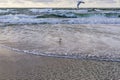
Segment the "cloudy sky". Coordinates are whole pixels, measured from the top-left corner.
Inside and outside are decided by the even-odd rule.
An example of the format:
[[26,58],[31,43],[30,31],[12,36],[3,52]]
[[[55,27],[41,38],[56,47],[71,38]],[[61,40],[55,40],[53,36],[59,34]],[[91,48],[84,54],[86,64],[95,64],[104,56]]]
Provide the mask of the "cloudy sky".
[[[77,1],[78,0],[0,0],[0,7],[76,7]],[[82,4],[81,7],[119,7],[120,9],[120,0],[82,0],[85,1],[85,4]]]

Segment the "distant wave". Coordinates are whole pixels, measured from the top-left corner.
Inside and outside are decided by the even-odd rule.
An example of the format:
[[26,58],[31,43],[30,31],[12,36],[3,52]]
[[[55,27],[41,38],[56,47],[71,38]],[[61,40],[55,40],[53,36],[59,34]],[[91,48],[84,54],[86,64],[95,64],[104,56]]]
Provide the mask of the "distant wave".
[[77,9],[79,10],[75,9],[0,9],[0,24],[120,24],[120,9]]
[[22,17],[23,18],[19,17],[15,16],[16,17],[11,17],[3,19],[4,18],[0,18],[0,24],[4,25],[17,24],[120,24],[120,18],[108,18],[100,16],[98,17],[99,16],[94,16],[87,18],[34,18],[30,17],[32,18]]
[[69,13],[61,14],[57,13],[59,14],[53,13],[55,14],[45,14],[35,17],[38,18],[80,18],[89,17],[87,18],[95,16],[102,17],[115,18],[120,18],[120,14],[118,13]]

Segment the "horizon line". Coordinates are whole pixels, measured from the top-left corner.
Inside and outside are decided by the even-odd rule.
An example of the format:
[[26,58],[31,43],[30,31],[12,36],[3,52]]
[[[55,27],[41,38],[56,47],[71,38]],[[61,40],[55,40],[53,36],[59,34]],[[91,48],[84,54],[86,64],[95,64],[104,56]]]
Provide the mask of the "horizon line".
[[[71,8],[75,9],[76,8],[77,10],[77,7],[0,7],[1,9],[4,8],[49,8],[47,9],[52,8],[56,8],[63,9],[61,8],[71,9]],[[81,9],[94,8],[102,8],[111,9],[109,8],[114,9],[115,8],[120,9],[120,7],[80,7],[82,8],[78,8]]]

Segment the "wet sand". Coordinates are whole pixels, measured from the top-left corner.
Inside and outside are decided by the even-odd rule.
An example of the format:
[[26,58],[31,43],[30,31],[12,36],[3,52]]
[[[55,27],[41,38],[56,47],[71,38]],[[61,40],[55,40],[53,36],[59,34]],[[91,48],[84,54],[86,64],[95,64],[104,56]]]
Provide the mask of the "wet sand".
[[89,60],[71,59],[59,58],[49,57],[39,56],[28,54],[21,53],[9,50],[5,48],[0,47],[0,80],[119,80],[120,78],[120,62],[115,62],[97,61]]

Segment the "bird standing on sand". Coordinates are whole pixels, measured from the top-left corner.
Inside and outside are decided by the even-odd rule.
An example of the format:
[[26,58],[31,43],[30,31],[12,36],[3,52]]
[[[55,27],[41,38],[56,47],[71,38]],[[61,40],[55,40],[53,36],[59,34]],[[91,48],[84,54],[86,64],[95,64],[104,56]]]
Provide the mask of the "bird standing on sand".
[[78,9],[80,7],[78,6],[82,3],[86,3],[82,1],[78,1],[77,6]]
[[59,44],[60,46],[62,42],[62,38],[59,38]]

